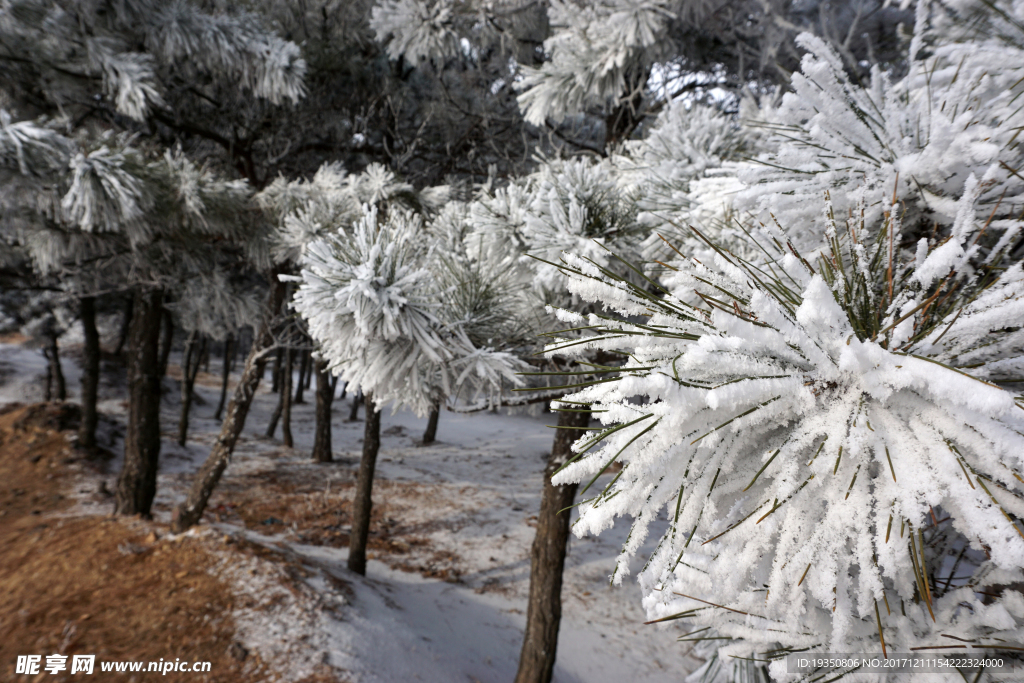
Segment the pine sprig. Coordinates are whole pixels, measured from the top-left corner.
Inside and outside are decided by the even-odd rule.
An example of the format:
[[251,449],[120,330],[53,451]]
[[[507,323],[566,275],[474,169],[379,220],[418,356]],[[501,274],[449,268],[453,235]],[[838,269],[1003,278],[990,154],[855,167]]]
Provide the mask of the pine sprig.
[[[636,518],[615,574],[620,580],[660,510],[672,521],[640,576],[653,616],[687,613],[693,624],[710,628],[710,637],[729,640],[719,654],[770,661],[764,653],[816,648],[836,652],[874,651],[883,636],[891,652],[927,645],[943,630],[986,643],[1021,638],[1024,613],[1010,593],[994,599],[1015,615],[1014,626],[956,616],[966,603],[976,610],[992,598],[983,586],[1018,580],[1024,553],[1024,509],[1006,502],[1023,498],[1024,417],[1011,394],[982,379],[1022,361],[1019,331],[988,322],[1024,314],[1024,272],[971,262],[971,230],[961,230],[956,250],[941,245],[912,256],[899,248],[900,216],[895,208],[877,229],[835,221],[827,199],[824,213],[831,222],[825,247],[807,257],[778,229],[747,233],[765,258],[747,261],[695,229],[693,239],[706,245],[702,253],[670,261],[660,289],[640,284],[586,259],[566,254],[561,265],[572,293],[618,314],[558,312],[578,327],[550,343],[547,352],[572,355],[600,349],[626,354],[617,375],[583,383],[566,399],[596,409],[604,427],[577,441],[577,455],[556,477],[556,482],[597,483],[615,461],[623,468],[597,495],[581,503],[577,534],[599,532],[621,514]],[[899,602],[906,617],[876,613],[875,604]],[[942,565],[942,556],[951,549],[960,556],[956,572]]]

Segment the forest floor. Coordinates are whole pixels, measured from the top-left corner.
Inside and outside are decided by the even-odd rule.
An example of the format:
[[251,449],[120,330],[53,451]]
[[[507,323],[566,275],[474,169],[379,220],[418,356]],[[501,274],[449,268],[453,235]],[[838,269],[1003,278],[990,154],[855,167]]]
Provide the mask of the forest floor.
[[[45,363],[39,351],[8,342],[0,345],[0,680],[33,680],[13,673],[17,655],[97,654],[97,680],[144,681],[160,674],[98,673],[99,661],[209,661],[211,673],[170,673],[160,678],[171,681],[501,682],[513,679],[521,643],[529,576],[529,556],[545,458],[553,437],[551,415],[442,414],[437,444],[418,445],[425,421],[407,413],[384,411],[366,578],[345,569],[352,493],[361,445],[363,421],[347,422],[349,401],[335,401],[333,428],[334,463],[318,464],[308,459],[313,437],[313,391],[293,410],[294,449],[263,435],[276,399],[262,386],[233,459],[201,525],[181,536],[168,533],[169,516],[216,437],[219,378],[200,372],[187,445],[175,444],[178,408],[177,366],[169,368],[162,414],[164,437],[153,521],[110,517],[124,433],[123,370],[108,362],[101,387],[101,454],[86,457],[74,448],[75,404],[39,404]],[[608,577],[629,527],[626,520],[598,538],[571,539],[563,590],[563,617],[555,675],[556,683],[640,681],[677,682],[697,666],[671,627],[645,626],[639,588],[628,576],[620,587],[609,586]],[[64,360],[72,402],[77,390],[78,371],[71,357]],[[77,680],[66,671],[59,675],[41,674],[40,680]]]

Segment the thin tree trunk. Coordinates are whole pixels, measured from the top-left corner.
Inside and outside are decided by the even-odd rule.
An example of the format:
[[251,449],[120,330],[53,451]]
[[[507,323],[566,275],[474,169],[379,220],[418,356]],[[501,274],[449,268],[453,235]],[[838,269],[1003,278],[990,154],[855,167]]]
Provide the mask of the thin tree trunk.
[[193,364],[193,357],[196,351],[197,331],[192,331],[186,338],[184,343],[181,361],[179,365],[180,369],[180,374],[179,389],[181,396],[181,404],[184,405],[186,400],[184,387],[191,368]]
[[80,319],[82,324],[84,341],[81,383],[81,398],[82,416],[78,436],[78,447],[86,449],[96,448],[96,430],[98,422],[97,404],[100,369],[100,348],[99,337],[95,319],[95,297],[83,297],[80,301]]
[[54,331],[47,334],[47,343],[46,356],[49,362],[54,385],[54,389],[53,396],[56,401],[66,401],[66,385],[60,362],[57,334]]
[[121,327],[118,338],[118,341],[114,350],[114,355],[120,355],[123,350],[129,334],[131,322],[133,316],[134,296],[127,299],[123,316]]
[[220,433],[209,455],[193,480],[186,498],[173,513],[171,529],[176,533],[181,533],[199,522],[212,493],[227,466],[245,422],[252,401],[264,372],[266,361],[263,351],[274,343],[272,332],[275,319],[284,299],[285,287],[277,278],[276,273],[272,272],[268,305],[259,331],[253,340],[239,381],[227,409]]
[[284,349],[280,348],[276,351],[272,372],[272,386],[271,391],[277,393],[280,389],[281,371]]
[[273,375],[273,386],[278,398],[277,402],[269,420],[265,434],[266,438],[273,438],[278,424],[281,417],[284,403],[283,387],[284,363],[282,353],[283,349],[277,349],[278,357],[275,361]]
[[440,401],[434,403],[429,414],[427,426],[422,439],[422,444],[427,445],[431,444],[435,441],[441,407]]
[[294,444],[291,429],[291,411],[292,399],[293,367],[295,351],[290,348],[287,352],[285,367],[285,375],[283,379],[282,390],[282,411],[281,415],[282,429],[282,441],[286,447],[291,448]]
[[233,358],[236,350],[236,346],[233,335],[229,335],[225,341],[222,365],[222,379],[220,396],[214,419],[220,420],[226,400],[230,372]]
[[165,308],[163,316],[162,338],[160,349],[159,371],[161,377],[166,376],[170,353],[172,349],[174,329],[172,313]]
[[515,683],[550,683],[555,662],[561,613],[561,590],[571,514],[566,508],[572,505],[578,485],[554,486],[550,478],[571,456],[571,444],[580,436],[579,428],[588,426],[590,412],[561,412],[553,446],[544,474],[543,491],[535,538],[531,550],[531,574],[526,629]]
[[201,360],[202,346],[198,348],[199,336],[197,331],[192,331],[186,341],[184,356],[181,367],[182,376],[181,385],[181,401],[178,431],[178,443],[181,447],[186,445],[190,410],[195,379],[198,373]]
[[305,384],[305,389],[307,390],[311,389],[314,372],[315,362],[312,358],[312,351],[308,349],[305,353],[306,360],[308,361],[307,366],[307,370]]
[[48,362],[46,370],[44,401],[49,403],[52,399],[53,374],[52,367]]
[[273,438],[282,413],[283,401],[280,390],[278,392],[278,401],[270,417],[265,434],[265,438]]
[[[348,381],[343,385],[340,397],[341,401],[342,400],[346,397]],[[339,378],[336,375],[334,381],[335,383],[335,387],[337,383]]]
[[312,452],[312,460],[319,462],[329,462],[333,461],[332,444],[331,409],[334,393],[334,386],[326,360],[317,360],[314,365],[314,369],[316,376],[316,420],[314,446]]
[[238,333],[237,337],[234,337],[234,343],[230,357],[229,372],[234,372],[237,367],[239,354],[247,355],[252,343],[252,339],[243,327]]
[[359,405],[363,402],[364,398],[361,389],[353,396],[349,418],[350,422],[356,421],[358,418]]
[[296,388],[293,404],[304,404],[304,392],[306,385],[307,373],[309,373],[309,354],[305,351],[298,351],[301,355],[298,386]]
[[366,551],[368,539],[372,506],[372,488],[376,461],[380,444],[380,428],[381,416],[374,403],[371,395],[367,394],[363,397],[366,409],[363,449],[354,497],[348,561],[348,569],[361,575],[366,574]]
[[158,290],[140,291],[135,294],[134,308],[128,338],[128,420],[123,467],[117,483],[115,498],[115,513],[125,515],[139,514],[149,517],[156,490],[156,479],[160,448],[160,410],[159,342],[163,292]]

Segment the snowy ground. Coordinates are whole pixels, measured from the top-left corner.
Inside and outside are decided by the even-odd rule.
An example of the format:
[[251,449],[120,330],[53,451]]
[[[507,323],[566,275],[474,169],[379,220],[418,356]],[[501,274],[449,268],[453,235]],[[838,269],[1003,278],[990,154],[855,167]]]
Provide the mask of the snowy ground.
[[[225,514],[193,533],[260,545],[304,568],[301,590],[286,591],[273,578],[283,571],[270,560],[252,558],[248,565],[225,561],[223,572],[239,594],[252,594],[251,606],[234,615],[244,645],[298,678],[324,663],[347,680],[368,682],[417,681],[510,681],[514,675],[522,636],[529,575],[529,557],[545,459],[553,437],[552,416],[443,413],[435,446],[417,446],[426,421],[408,413],[384,411],[374,500],[393,532],[390,549],[376,552],[364,579],[346,571],[346,548],[307,543],[302,529],[269,522],[265,527],[246,525],[231,511],[233,491],[242,497],[253,482],[272,481],[288,483],[267,493],[314,512],[350,495],[361,446],[363,422],[346,423],[349,401],[335,401],[333,431],[335,464],[314,464],[308,459],[313,433],[313,391],[293,412],[294,450],[262,435],[275,402],[264,384],[249,415],[244,435],[217,498]],[[638,586],[628,577],[620,588],[607,585],[614,558],[629,530],[625,520],[598,538],[572,539],[563,590],[563,615],[555,675],[557,682],[680,681],[700,663],[689,658],[672,627],[644,626]],[[178,414],[177,382],[167,379],[163,414],[164,442],[155,513],[158,521],[166,521],[220,428],[212,418],[219,394],[212,376],[196,386],[203,404],[193,406],[189,444],[183,448],[174,443]],[[45,363],[40,352],[5,343],[0,346],[0,402],[40,400]],[[104,384],[101,411],[123,424],[124,395],[115,378]],[[109,502],[97,502],[95,481],[82,483],[79,512],[108,514]],[[72,361],[64,359],[71,401],[76,397],[79,373]],[[104,437],[114,454],[122,451],[118,426],[106,425]],[[121,463],[115,459],[104,478],[111,490]],[[209,371],[219,373],[219,359],[213,360]]]

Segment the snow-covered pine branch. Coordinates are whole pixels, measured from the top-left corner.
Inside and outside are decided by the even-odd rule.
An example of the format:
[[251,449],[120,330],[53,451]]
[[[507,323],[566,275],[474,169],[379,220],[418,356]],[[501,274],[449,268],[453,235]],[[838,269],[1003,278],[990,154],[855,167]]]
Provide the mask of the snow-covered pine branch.
[[321,166],[310,180],[298,179],[289,181],[280,176],[256,196],[257,204],[270,215],[276,226],[272,241],[272,254],[278,262],[298,262],[311,242],[331,234],[337,230],[353,224],[362,218],[364,205],[384,208],[389,206],[433,214],[443,206],[448,196],[448,188],[444,186],[427,188],[418,192],[410,185],[398,179],[394,172],[377,163],[370,164],[362,173],[349,175],[340,164],[330,163]]
[[628,257],[637,255],[644,230],[636,221],[636,203],[629,187],[621,187],[616,167],[608,160],[577,159],[545,159],[534,173],[490,194],[480,197],[471,207],[471,219],[480,248],[503,253],[521,251],[520,263],[525,267],[521,275],[544,302],[562,296],[561,278],[557,265],[564,251],[585,255],[603,266],[615,267],[613,252]]
[[673,102],[662,111],[644,139],[627,142],[615,160],[621,178],[620,183],[630,183],[637,198],[638,221],[652,233],[643,244],[644,261],[672,259],[673,253],[661,236],[669,236],[674,242],[687,243],[691,236],[686,226],[692,225],[723,238],[732,230],[732,195],[744,187],[731,168],[743,158],[754,156],[763,150],[763,136],[755,125],[766,115],[748,98],[743,99],[738,117],[715,105],[681,101]]
[[[656,517],[667,517],[670,524],[639,576],[651,618],[684,618],[698,630],[707,655],[775,660],[789,652],[904,652],[947,643],[945,634],[995,650],[1024,636],[1024,597],[1009,585],[1024,580],[1024,400],[981,377],[1018,379],[1024,345],[1020,330],[1004,323],[1024,317],[1024,270],[976,268],[969,261],[982,225],[973,220],[975,192],[964,196],[952,249],[922,247],[917,255],[900,252],[899,217],[890,213],[881,226],[840,227],[832,217],[820,256],[804,258],[781,232],[763,231],[748,238],[762,259],[747,261],[707,240],[703,251],[673,260],[657,293],[610,275],[582,257],[565,258],[570,292],[617,313],[621,320],[563,310],[561,317],[594,335],[583,346],[575,336],[548,346],[549,354],[577,354],[599,349],[629,354],[616,381],[595,383],[566,398],[592,407],[603,426],[582,436],[574,447],[577,457],[554,480],[586,484],[576,534],[599,533],[624,514],[635,520],[614,577],[621,581]],[[615,461],[623,469],[602,491],[584,495]],[[768,668],[773,678],[798,680],[778,660]],[[711,678],[728,681],[732,667],[725,666]],[[890,680],[886,674],[864,674],[864,680]]]
[[[867,223],[875,225],[894,203],[906,204],[905,224],[930,233],[935,225],[947,231],[956,218],[957,205],[968,177],[974,173],[982,185],[976,208],[979,219],[990,221],[990,234],[1017,229],[1016,214],[1024,193],[1024,183],[1018,171],[1022,158],[1016,135],[1024,118],[1018,105],[1024,72],[1024,34],[1017,23],[1017,46],[994,40],[966,43],[945,43],[930,33],[928,22],[920,21],[916,41],[927,40],[930,50],[918,50],[906,76],[893,84],[888,74],[876,68],[866,86],[851,81],[838,54],[821,39],[804,33],[797,42],[809,51],[792,80],[793,93],[787,93],[767,126],[771,151],[739,167],[735,173],[748,186],[736,194],[734,206],[741,211],[755,211],[762,222],[770,222],[769,213],[789,230],[794,242],[804,247],[814,244],[826,226],[817,201],[826,189],[833,193],[837,215],[859,217],[861,210]],[[923,0],[921,7],[940,4]],[[1019,4],[1008,10],[1020,13]]]
[[602,0],[590,3],[553,0],[547,9],[553,33],[544,43],[546,61],[538,66],[524,66],[518,84],[520,105],[527,121],[539,126],[598,108],[611,112],[617,107],[630,107],[632,116],[642,115],[650,103],[691,89],[706,92],[719,85],[738,91],[751,84],[751,73],[761,83],[783,86],[799,63],[800,51],[793,43],[793,37],[802,31],[812,32],[841,53],[845,68],[859,76],[871,64],[883,63],[901,69],[898,24],[910,25],[911,14],[882,0],[864,0],[856,3],[786,2],[775,0]]
[[[534,125],[543,126],[548,118],[559,120],[584,111],[591,105],[604,105],[618,100],[634,87],[632,81],[648,67],[652,57],[644,52],[655,45],[672,14],[674,3],[669,0],[606,0],[582,6],[567,0],[552,0],[548,10],[550,23],[558,29],[545,43],[545,50],[552,58],[537,68],[523,67],[523,79],[517,83],[520,104],[526,120]],[[643,78],[638,86],[644,87]]]
[[239,280],[238,254],[257,267],[268,265],[266,227],[258,220],[239,220],[247,215],[258,218],[250,205],[251,192],[246,181],[224,179],[171,150],[155,158],[134,145],[132,136],[109,134],[68,138],[37,122],[14,122],[4,112],[0,140],[5,178],[3,204],[10,209],[3,229],[7,250],[15,250],[41,277],[59,277],[61,287],[76,297],[121,290],[141,284],[163,288],[176,303],[184,328],[219,338],[256,319],[252,283]]
[[452,29],[452,16],[455,11],[455,0],[385,0],[372,9],[370,24],[380,42],[387,42],[387,51],[390,58],[395,59],[403,56],[414,64],[422,60],[443,59],[458,50],[458,36]]
[[388,403],[406,406],[423,415],[440,399],[457,393],[463,385],[472,387],[503,382],[515,385],[518,363],[511,354],[475,346],[466,333],[468,320],[451,318],[462,313],[444,305],[444,289],[431,269],[432,246],[420,215],[394,206],[383,217],[376,207],[367,207],[362,218],[349,229],[343,228],[307,246],[293,306],[308,322],[310,336],[317,342],[335,374],[372,395],[378,407]]
[[23,175],[32,175],[40,177],[49,172],[62,170],[66,164],[72,147],[71,141],[53,129],[29,120],[15,121],[10,112],[0,109],[0,164],[6,172],[16,171]]
[[57,101],[90,80],[100,81],[104,93],[119,114],[143,121],[154,109],[165,106],[166,71],[171,68],[223,82],[231,81],[260,98],[275,104],[298,101],[303,95],[306,65],[296,44],[278,37],[257,15],[243,11],[210,11],[193,2],[157,2],[153,0],[133,0],[104,7],[102,12],[94,3],[72,3],[59,0],[36,0],[0,5],[0,37],[6,57],[21,67],[31,62],[31,69],[52,83],[61,85],[62,93],[49,93]]

